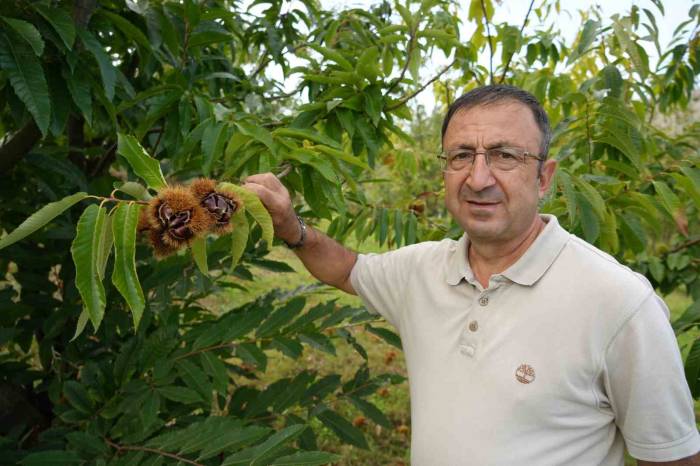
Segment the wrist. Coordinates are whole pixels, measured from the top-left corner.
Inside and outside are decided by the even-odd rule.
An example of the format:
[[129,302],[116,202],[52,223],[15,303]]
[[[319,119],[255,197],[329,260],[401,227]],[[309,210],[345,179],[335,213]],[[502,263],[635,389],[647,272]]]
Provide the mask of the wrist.
[[295,213],[295,218],[294,222],[296,226],[297,230],[296,236],[292,236],[295,240],[289,241],[286,239],[282,239],[286,245],[290,249],[297,249],[303,247],[306,239],[306,233],[307,227],[304,221],[299,215]]

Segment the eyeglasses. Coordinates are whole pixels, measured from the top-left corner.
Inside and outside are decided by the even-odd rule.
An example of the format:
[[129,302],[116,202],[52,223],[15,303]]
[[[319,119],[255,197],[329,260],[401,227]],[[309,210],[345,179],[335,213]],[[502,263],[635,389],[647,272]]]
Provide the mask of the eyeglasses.
[[510,171],[517,168],[525,163],[526,159],[530,157],[542,162],[545,158],[539,155],[532,154],[522,148],[512,147],[496,147],[480,151],[461,148],[442,152],[438,157],[442,162],[442,169],[446,172],[457,172],[472,166],[478,154],[484,154],[486,163],[492,170],[503,171]]

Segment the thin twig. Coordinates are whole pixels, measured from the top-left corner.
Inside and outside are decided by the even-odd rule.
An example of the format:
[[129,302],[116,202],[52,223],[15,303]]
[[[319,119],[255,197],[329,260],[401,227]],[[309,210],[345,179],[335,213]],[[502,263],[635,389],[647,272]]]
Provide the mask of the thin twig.
[[483,17],[486,24],[487,34],[490,52],[489,63],[490,83],[494,85],[493,62],[493,58],[494,54],[491,35],[490,30],[490,25],[488,17],[486,12],[486,8],[484,2],[484,0],[480,0],[482,9]]
[[436,75],[425,83],[418,89],[410,94],[402,98],[397,102],[392,105],[387,107],[386,110],[390,111],[400,107],[408,101],[413,98],[424,90],[432,83],[438,79],[452,67],[456,63],[457,59],[456,58]]
[[[521,39],[525,27],[534,4],[534,0],[531,0],[529,7],[524,20],[520,29],[519,35]],[[503,71],[500,79],[500,83],[503,83],[504,80],[512,59],[515,53],[511,53],[508,58],[508,60]]]
[[288,163],[283,165],[283,167],[284,167],[280,173],[275,176],[279,179],[280,179],[286,176],[291,172],[292,166],[292,165]]
[[414,33],[412,30],[409,38],[409,42],[406,54],[406,59],[403,67],[399,75],[391,84],[383,96],[387,97],[394,89],[403,79],[407,71],[410,64],[411,55],[414,47],[415,37]]
[[118,452],[123,451],[140,451],[157,454],[163,456],[171,458],[179,461],[185,463],[197,466],[204,466],[203,464],[188,459],[184,457],[161,450],[156,449],[147,447],[136,446],[128,445],[120,445],[113,442],[105,438],[106,443],[113,448],[115,448]]
[[696,238],[692,240],[690,240],[670,250],[667,254],[669,254],[677,252],[681,250],[686,249],[697,244],[700,244],[700,238]]

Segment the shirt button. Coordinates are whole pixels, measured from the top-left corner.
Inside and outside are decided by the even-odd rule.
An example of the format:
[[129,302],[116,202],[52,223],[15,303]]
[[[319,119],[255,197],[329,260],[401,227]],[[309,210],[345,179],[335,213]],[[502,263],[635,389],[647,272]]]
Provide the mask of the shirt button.
[[487,306],[489,302],[489,300],[488,296],[482,296],[479,300],[479,304],[482,306]]
[[469,327],[468,327],[470,331],[475,332],[478,330],[478,322],[474,320],[469,323]]

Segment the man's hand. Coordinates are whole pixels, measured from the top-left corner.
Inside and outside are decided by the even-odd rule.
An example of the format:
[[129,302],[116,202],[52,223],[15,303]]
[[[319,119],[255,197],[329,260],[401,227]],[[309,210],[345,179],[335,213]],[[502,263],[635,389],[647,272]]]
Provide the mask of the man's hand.
[[[311,274],[323,282],[352,294],[356,294],[349,278],[357,258],[356,254],[322,233],[308,226],[306,233],[306,238],[302,247],[294,249],[295,254],[299,257]],[[289,244],[295,244],[301,240],[301,227],[293,209],[289,193],[276,176],[271,173],[251,175],[244,180],[244,187],[256,193],[270,214],[272,218],[276,236]]]
[[263,173],[250,176],[244,180],[243,187],[256,193],[271,215],[276,236],[286,242],[292,244],[300,240],[301,232],[298,220],[292,206],[291,199],[288,191],[275,175],[271,173]]

